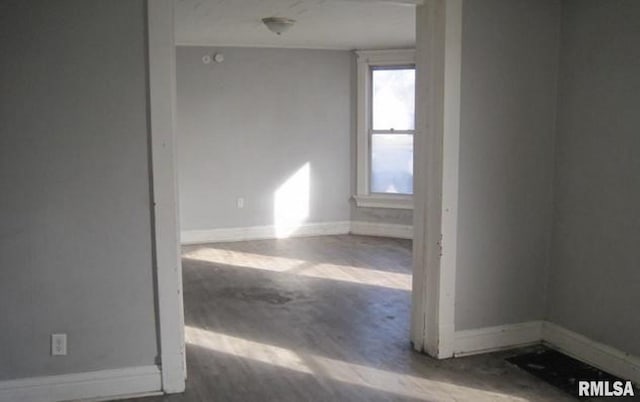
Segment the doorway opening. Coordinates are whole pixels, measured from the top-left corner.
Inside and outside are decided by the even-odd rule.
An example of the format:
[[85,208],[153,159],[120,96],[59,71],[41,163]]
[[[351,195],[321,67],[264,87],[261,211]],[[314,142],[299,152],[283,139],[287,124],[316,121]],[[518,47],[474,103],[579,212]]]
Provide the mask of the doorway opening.
[[[326,144],[332,145],[331,156],[340,157],[346,150],[350,165],[355,161],[350,152],[357,146],[337,146],[330,136],[342,131],[327,124],[342,115],[348,121],[347,138],[355,142],[350,133],[357,131],[353,112],[356,102],[351,95],[357,91],[357,81],[348,78],[346,84],[324,70],[318,71],[313,68],[341,67],[345,57],[334,54],[340,50],[315,49],[303,51],[296,46],[287,46],[277,49],[261,43],[259,48],[246,48],[235,43],[200,46],[196,43],[182,43],[178,42],[177,54],[178,98],[177,104],[179,153],[189,148],[188,157],[191,166],[178,168],[180,192],[182,243],[205,244],[234,240],[265,241],[260,239],[277,242],[277,238],[295,235],[291,241],[297,240],[296,236],[335,235],[335,243],[346,243],[338,236],[349,236],[344,233],[399,237],[411,237],[412,232],[411,223],[416,222],[420,225],[414,232],[421,246],[413,251],[412,291],[406,292],[409,299],[413,293],[411,321],[411,339],[416,349],[425,351],[442,358],[442,353],[434,353],[428,348],[430,341],[428,330],[439,333],[441,325],[432,326],[424,324],[434,322],[431,311],[439,308],[439,292],[427,292],[427,287],[440,287],[440,280],[426,280],[428,270],[439,271],[439,254],[430,249],[433,231],[440,231],[439,222],[431,221],[425,231],[425,212],[439,214],[441,210],[426,211],[425,192],[427,188],[439,189],[439,183],[427,179],[427,187],[419,181],[413,181],[417,201],[416,212],[422,215],[411,218],[405,227],[393,227],[383,222],[363,222],[362,217],[384,218],[386,214],[396,218],[401,216],[402,207],[395,211],[386,205],[379,209],[358,214],[359,206],[350,206],[348,217],[337,215],[341,219],[350,219],[327,222],[314,222],[317,212],[332,212],[326,206],[334,206],[330,200],[332,196],[339,193],[341,175],[333,175],[330,180],[321,180],[323,169],[332,169],[339,165],[333,158],[319,158],[313,153]],[[285,157],[270,157],[270,167],[275,167],[280,176],[270,180],[262,180],[255,186],[246,186],[247,175],[237,180],[229,180],[229,176],[236,173],[236,169],[250,164],[257,164],[250,170],[251,176],[266,172],[259,163],[264,162],[265,148],[270,146],[275,151],[284,152]],[[218,223],[239,218],[246,226],[230,227],[228,223],[214,229],[198,228],[189,228],[189,221],[202,223],[206,219],[195,219],[191,213],[204,206],[205,212],[202,216],[210,218],[221,211],[223,206],[229,204],[239,210],[246,209],[239,214],[233,208],[222,215],[217,215],[213,221]],[[256,226],[247,226],[247,222],[256,217],[255,213],[279,210],[296,214],[295,219],[285,219],[284,231],[276,231],[276,224],[264,224]],[[215,120],[209,124],[200,124],[197,119],[183,114],[184,110],[204,116],[208,116],[242,97],[248,102],[263,100],[257,105],[237,105],[223,115],[217,115]],[[421,122],[417,112],[416,131],[424,130],[423,139],[417,141],[416,149],[425,151],[426,145],[442,137],[442,132],[438,133],[432,128],[425,130],[423,117]],[[188,51],[200,52],[206,48],[216,53],[203,53],[194,58],[194,64],[185,69],[186,74],[181,74],[180,47],[188,47]],[[262,190],[269,198],[249,197],[221,187],[222,183],[228,183]],[[402,288],[401,272],[380,270],[372,276],[378,280],[384,276],[392,289]],[[415,160],[416,176],[421,171],[425,175],[425,166],[430,164],[439,165],[443,157],[431,159],[417,151]],[[193,81],[191,91],[202,98],[190,103],[180,100],[185,87],[181,76]],[[275,121],[279,125],[272,133],[272,137],[264,135],[248,140],[247,136],[251,131],[247,125],[258,122],[259,128],[258,133],[263,133],[266,127],[273,127]],[[278,297],[271,293],[244,289],[240,294],[249,296],[257,294],[261,300],[286,301],[288,296]],[[211,193],[192,198],[193,204],[184,201],[185,187],[207,188]],[[319,127],[322,131],[306,139],[302,145],[294,142],[294,137],[287,137],[287,132],[304,133]],[[219,141],[208,144],[193,145],[185,134],[191,130],[205,134],[199,138]],[[206,74],[237,74],[243,79],[235,81],[228,79],[197,78],[203,67]],[[362,272],[359,266],[344,264],[332,264],[344,266],[338,270],[344,278],[350,278],[354,283],[354,272]],[[445,2],[434,2],[428,6],[419,6],[432,18],[440,18],[437,7],[445,7]],[[333,4],[371,7],[375,3],[336,1],[312,3],[316,5]],[[277,198],[281,200],[296,199],[296,208],[275,208]],[[415,6],[404,2],[400,5],[392,2],[375,2],[376,5],[403,7],[415,12]],[[289,69],[302,67],[305,71],[304,79],[296,79]],[[226,169],[205,165],[207,160],[217,161],[218,165],[225,161],[229,163]],[[301,157],[300,148],[311,144],[311,157]],[[432,103],[442,102],[437,91],[432,91]],[[334,56],[335,60],[318,62],[316,57]],[[325,96],[324,90],[336,91],[339,96]],[[357,181],[352,178],[352,174],[347,174],[349,188]],[[240,126],[234,130],[224,130],[231,123],[236,123]],[[247,205],[256,205],[263,208],[247,212]],[[246,97],[247,93],[255,96],[257,87],[262,90],[262,96]],[[200,15],[207,17],[222,15],[203,11]],[[432,76],[428,80],[423,76],[422,85],[435,82]],[[443,169],[429,170],[430,175],[437,176]],[[368,275],[361,275],[356,281],[370,282],[371,278],[363,279]],[[361,30],[367,38],[376,38],[369,31]],[[284,108],[279,96],[292,103]],[[321,102],[321,107],[309,107],[309,102]],[[249,151],[248,155],[238,156],[238,149]],[[217,96],[225,91],[231,91],[233,96]],[[238,250],[226,250],[224,254],[228,257]],[[230,67],[229,57],[240,62]],[[439,197],[440,191],[430,192],[430,197]],[[232,145],[238,138],[242,139],[240,147]],[[338,113],[330,107],[344,105]],[[377,244],[372,249],[381,249],[389,246]],[[260,70],[253,74],[247,72],[257,66]],[[423,55],[433,53],[436,49],[426,49]],[[239,294],[232,290],[224,290],[231,296]],[[277,255],[272,257],[297,260],[286,256]],[[304,129],[296,129],[301,122],[305,122]],[[178,154],[179,165],[186,158]],[[160,318],[162,328],[162,302],[160,302]],[[302,262],[300,266],[307,270],[309,264]],[[309,208],[299,206],[301,202],[309,204]],[[207,3],[199,3],[192,6],[198,8]],[[407,346],[408,335],[401,342]],[[217,21],[223,26],[226,17]],[[432,65],[444,57],[431,60]],[[419,78],[416,84],[420,92],[421,86]],[[222,150],[222,154],[212,155],[217,150]],[[221,141],[233,141],[230,146]],[[206,324],[195,329],[207,329]],[[344,92],[339,91],[346,91],[348,100],[344,100]],[[324,269],[323,276],[332,271]],[[296,275],[308,279],[313,276]],[[345,64],[355,67],[356,62],[350,63]],[[295,2],[298,7],[305,2]],[[225,200],[216,199],[221,194]],[[406,311],[411,311],[408,301]],[[437,115],[434,121],[442,121]],[[191,280],[185,276],[185,284]],[[216,175],[222,175],[222,179],[218,180]],[[187,330],[189,327],[189,317],[187,317]],[[308,220],[304,222],[304,218],[308,213]],[[320,121],[312,124],[314,118]],[[246,52],[254,52],[253,57]],[[355,193],[355,189],[351,189],[350,194]],[[390,14],[384,13],[387,20]],[[357,316],[350,319],[357,321]],[[411,23],[416,22],[412,16]],[[304,65],[310,61],[312,65]],[[355,336],[351,342],[359,337]],[[180,13],[176,10],[178,18]],[[394,240],[400,242],[407,240]]]

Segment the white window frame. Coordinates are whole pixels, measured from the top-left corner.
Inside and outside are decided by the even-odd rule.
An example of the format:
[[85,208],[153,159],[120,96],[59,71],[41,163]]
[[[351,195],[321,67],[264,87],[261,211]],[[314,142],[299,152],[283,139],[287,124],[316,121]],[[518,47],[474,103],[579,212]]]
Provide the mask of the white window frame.
[[372,77],[371,69],[377,67],[406,66],[411,65],[415,66],[415,49],[395,49],[393,50],[366,50],[356,51],[357,63],[357,111],[356,170],[356,193],[353,197],[358,207],[405,209],[409,210],[413,209],[413,195],[401,194],[386,194],[370,193],[370,165],[371,143],[370,126],[372,121],[371,114],[371,81]]

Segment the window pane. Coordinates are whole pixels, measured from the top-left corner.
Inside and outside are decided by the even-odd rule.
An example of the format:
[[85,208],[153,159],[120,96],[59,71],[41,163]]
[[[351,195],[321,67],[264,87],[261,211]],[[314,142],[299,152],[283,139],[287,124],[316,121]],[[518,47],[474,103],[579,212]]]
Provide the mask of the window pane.
[[413,194],[413,135],[407,134],[372,134],[371,176],[371,192],[376,193],[388,193]]
[[374,130],[414,130],[415,96],[415,70],[411,68],[403,69],[372,69],[372,122]]

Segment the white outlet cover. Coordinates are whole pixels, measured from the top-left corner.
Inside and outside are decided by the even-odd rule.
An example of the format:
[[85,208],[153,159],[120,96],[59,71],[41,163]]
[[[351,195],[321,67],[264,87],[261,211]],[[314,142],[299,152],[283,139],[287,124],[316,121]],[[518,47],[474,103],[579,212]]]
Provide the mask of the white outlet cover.
[[51,352],[52,356],[62,356],[67,355],[67,334],[51,334]]

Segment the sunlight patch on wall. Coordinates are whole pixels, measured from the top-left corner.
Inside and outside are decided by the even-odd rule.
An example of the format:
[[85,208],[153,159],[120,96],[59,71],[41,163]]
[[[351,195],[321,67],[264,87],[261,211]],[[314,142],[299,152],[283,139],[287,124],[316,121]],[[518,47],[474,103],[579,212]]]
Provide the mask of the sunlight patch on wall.
[[274,218],[275,234],[277,238],[286,238],[291,236],[309,217],[310,203],[310,164],[307,162],[276,190],[274,194]]
[[528,399],[507,394],[464,386],[441,380],[435,380],[411,375],[403,374],[339,360],[324,357],[302,351],[297,351],[194,327],[185,326],[185,338],[187,343],[244,359],[255,361],[286,369],[372,389],[405,397],[428,401],[435,400],[514,401],[527,401]]

